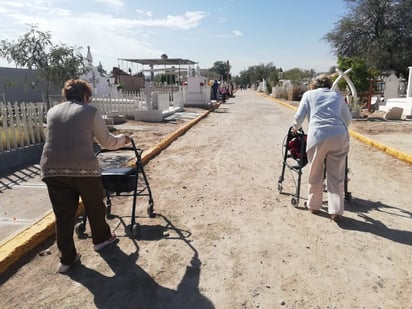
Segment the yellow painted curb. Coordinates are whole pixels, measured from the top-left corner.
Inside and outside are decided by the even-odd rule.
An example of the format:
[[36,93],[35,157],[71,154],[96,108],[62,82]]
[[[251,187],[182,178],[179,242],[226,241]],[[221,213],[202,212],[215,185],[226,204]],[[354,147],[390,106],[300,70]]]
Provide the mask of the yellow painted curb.
[[[37,222],[14,237],[4,243],[0,247],[0,274],[1,274],[8,270],[10,266],[16,263],[29,252],[54,235],[55,231],[55,218],[54,213],[51,211]],[[212,109],[207,111],[190,121],[168,136],[161,142],[142,154],[142,163],[145,164],[157,155],[164,149],[168,147],[171,143],[202,119],[208,116],[211,110],[218,108],[220,104],[216,104]],[[78,215],[80,215],[84,208],[83,204],[80,200],[78,211]]]
[[207,111],[201,115],[193,119],[178,129],[174,132],[170,134],[162,141],[155,146],[146,151],[142,154],[142,163],[145,164],[157,155],[164,149],[166,149],[169,145],[193,126],[202,119],[206,117],[210,112],[210,110]]
[[403,152],[396,149],[377,142],[358,133],[353,131],[354,130],[349,130],[350,135],[353,137],[366,144],[376,148],[398,159],[409,163],[412,164],[412,155]]
[[259,95],[263,96],[272,100],[279,104],[295,111],[298,109],[294,106],[288,103],[273,97],[265,93],[258,92]]
[[47,239],[48,235],[54,233],[54,213],[49,213],[44,217],[34,224],[27,229],[22,232],[2,245],[0,249],[0,274],[6,271],[8,267],[17,262],[20,258],[26,254],[34,247],[38,245],[42,242]]
[[297,107],[294,106],[284,102],[275,98],[270,97],[272,100],[286,107],[295,111],[297,111]]
[[[19,234],[2,244],[0,248],[0,274],[4,273],[10,266],[17,262],[34,248],[42,243],[53,235],[55,231],[55,218],[54,213],[51,211],[38,221],[28,228],[21,232]],[[84,207],[82,202],[79,202],[78,215],[82,213]]]

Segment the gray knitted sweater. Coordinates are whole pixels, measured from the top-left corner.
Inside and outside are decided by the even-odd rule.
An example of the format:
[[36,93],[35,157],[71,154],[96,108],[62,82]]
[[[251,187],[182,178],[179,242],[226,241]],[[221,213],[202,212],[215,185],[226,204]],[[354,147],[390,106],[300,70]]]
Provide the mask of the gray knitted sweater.
[[46,139],[40,162],[42,173],[42,178],[57,176],[86,177],[100,177],[101,173],[98,161],[93,148],[95,138],[102,147],[108,149],[117,149],[125,146],[125,137],[123,134],[115,136],[109,132],[103,119],[98,113],[96,107],[76,101],[68,101],[59,104],[50,109],[47,114],[47,130]]

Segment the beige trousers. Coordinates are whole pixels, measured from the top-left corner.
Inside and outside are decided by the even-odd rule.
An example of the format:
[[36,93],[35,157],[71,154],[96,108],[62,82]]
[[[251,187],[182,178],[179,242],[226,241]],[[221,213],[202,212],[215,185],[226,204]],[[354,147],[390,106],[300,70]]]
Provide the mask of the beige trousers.
[[307,205],[309,209],[318,210],[322,207],[325,170],[326,167],[326,180],[328,200],[328,213],[342,215],[344,210],[344,187],[346,163],[346,159],[349,149],[349,143],[347,135],[340,135],[329,138],[317,144],[307,151],[309,167],[308,184],[308,201]]

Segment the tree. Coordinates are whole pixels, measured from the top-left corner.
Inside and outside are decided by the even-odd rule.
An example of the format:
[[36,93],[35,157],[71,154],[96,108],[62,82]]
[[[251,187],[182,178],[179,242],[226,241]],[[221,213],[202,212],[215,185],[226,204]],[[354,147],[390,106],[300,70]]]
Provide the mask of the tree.
[[330,43],[337,56],[363,58],[368,66],[379,70],[383,72],[388,71],[394,71],[398,73],[407,74],[407,68],[412,62],[412,0],[345,0],[349,12],[337,23],[332,31],[326,34],[324,38]]
[[3,39],[0,43],[0,56],[7,59],[9,63],[13,61],[16,65],[30,69],[35,69],[39,76],[45,80],[46,84],[45,95],[46,99],[47,109],[50,109],[49,94],[51,84],[62,86],[67,79],[76,78],[87,71],[86,60],[80,52],[80,48],[68,46],[63,44],[57,45],[53,45],[51,41],[51,33],[39,31],[35,25],[32,25],[30,30],[22,36],[14,43]]
[[[349,74],[352,81],[358,93],[368,92],[370,85],[370,81],[376,73],[368,69],[368,68],[364,59],[357,58],[353,57],[338,57],[338,68],[343,72],[350,68],[351,70]],[[346,82],[343,79],[338,85],[340,89],[347,86]]]
[[249,84],[249,85],[257,83],[265,79],[268,83],[268,85],[273,86],[277,84],[279,77],[279,73],[282,69],[278,69],[271,63],[266,64],[262,64],[251,66],[246,70],[241,71],[239,75],[234,79],[237,84],[245,85]]
[[309,80],[311,78],[316,74],[313,69],[309,70],[304,70],[297,68],[293,68],[289,70],[288,70],[283,73],[283,77],[284,79],[288,79],[294,81],[301,82],[305,80]]
[[231,67],[230,66],[229,61],[216,61],[213,66],[210,70],[220,75],[221,77],[224,81],[228,81],[230,78],[230,71]]

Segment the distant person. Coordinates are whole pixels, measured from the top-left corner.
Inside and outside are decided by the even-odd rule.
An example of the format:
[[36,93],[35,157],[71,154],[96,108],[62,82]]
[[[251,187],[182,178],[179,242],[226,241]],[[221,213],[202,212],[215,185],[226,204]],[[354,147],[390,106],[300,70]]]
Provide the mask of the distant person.
[[308,120],[307,145],[306,151],[309,165],[308,178],[308,196],[307,207],[312,213],[316,213],[321,209],[323,200],[324,176],[324,170],[326,167],[326,176],[328,200],[328,212],[333,220],[338,221],[344,212],[344,186],[346,167],[346,159],[349,149],[349,139],[348,128],[352,119],[348,106],[345,102],[344,98],[337,92],[331,91],[332,82],[326,73],[318,76],[311,82],[311,90],[304,93],[295,116],[293,125],[295,130],[300,129],[306,116]]
[[219,84],[217,80],[215,80],[212,86],[212,100],[213,100],[217,101],[218,99]]
[[106,149],[118,149],[130,142],[130,138],[122,134],[115,136],[109,132],[103,119],[99,114],[96,107],[89,104],[92,93],[92,89],[89,83],[83,80],[71,79],[66,81],[62,90],[62,94],[66,101],[51,108],[47,114],[47,135],[40,162],[42,173],[42,179],[47,185],[49,196],[56,219],[56,232],[57,246],[61,254],[58,271],[63,274],[81,259],[76,250],[73,238],[76,215],[80,196],[84,205],[91,229],[93,244],[96,251],[100,250],[117,239],[111,231],[105,219],[104,189],[102,183],[99,163],[94,152],[94,138]]
[[222,85],[219,90],[221,98],[222,103],[225,103],[226,99],[226,86],[224,85]]

